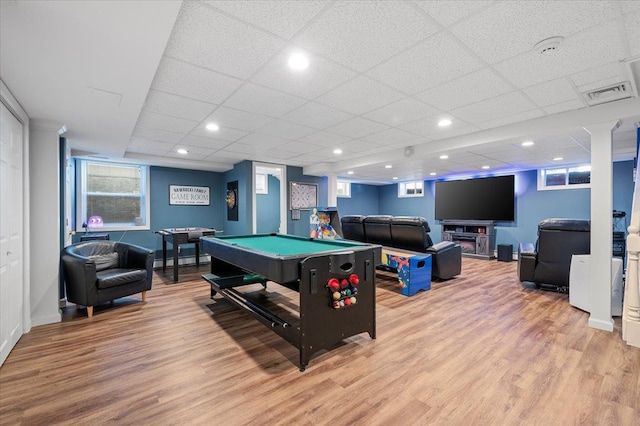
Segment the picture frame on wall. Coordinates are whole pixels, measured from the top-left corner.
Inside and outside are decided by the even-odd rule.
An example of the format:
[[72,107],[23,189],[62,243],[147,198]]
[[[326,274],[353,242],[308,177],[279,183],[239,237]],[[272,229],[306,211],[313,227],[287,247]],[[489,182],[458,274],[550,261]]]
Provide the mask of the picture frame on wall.
[[290,182],[290,210],[309,210],[318,206],[318,185],[314,183]]
[[266,174],[256,174],[255,179],[256,179],[255,184],[256,195],[257,194],[268,194],[268,175]]

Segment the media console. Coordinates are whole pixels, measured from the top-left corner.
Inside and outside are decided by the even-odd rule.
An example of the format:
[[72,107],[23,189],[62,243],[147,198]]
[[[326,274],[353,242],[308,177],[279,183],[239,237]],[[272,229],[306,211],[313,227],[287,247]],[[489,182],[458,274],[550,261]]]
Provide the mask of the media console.
[[440,222],[442,229],[442,241],[451,241],[460,245],[462,249],[462,254],[465,256],[489,259],[495,258],[494,254],[495,238],[494,221],[442,220]]

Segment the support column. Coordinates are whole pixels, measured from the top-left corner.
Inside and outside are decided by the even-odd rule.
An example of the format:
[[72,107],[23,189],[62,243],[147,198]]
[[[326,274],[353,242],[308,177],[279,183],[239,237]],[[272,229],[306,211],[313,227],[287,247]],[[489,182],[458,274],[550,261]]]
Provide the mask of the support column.
[[612,145],[612,132],[620,125],[619,121],[601,123],[584,128],[591,134],[591,277],[589,291],[589,304],[591,315],[588,322],[590,327],[613,332],[614,324],[611,314],[611,303],[612,245],[613,241],[612,234],[613,186]]
[[327,207],[337,207],[337,175],[332,173],[327,175],[328,194]]

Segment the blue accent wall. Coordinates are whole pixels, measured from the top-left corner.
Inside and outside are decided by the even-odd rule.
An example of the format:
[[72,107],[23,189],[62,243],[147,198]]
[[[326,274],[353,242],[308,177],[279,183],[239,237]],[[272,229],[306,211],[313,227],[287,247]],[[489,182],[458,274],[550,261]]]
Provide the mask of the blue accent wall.
[[238,181],[238,192],[236,201],[238,206],[238,221],[231,221],[227,220],[226,204],[225,204],[223,217],[224,231],[225,235],[234,235],[251,234],[253,229],[252,216],[252,162],[248,161],[243,161],[235,165],[233,169],[224,173],[223,192],[223,202],[226,197],[226,186],[228,182]]
[[[590,219],[590,189],[537,190],[537,170],[515,172],[516,198],[516,220],[512,222],[496,222],[496,244],[512,244],[515,251],[520,242],[535,242],[537,237],[537,226],[540,221],[547,218],[556,217],[583,219]],[[435,208],[434,201],[434,181],[425,181],[425,197],[397,198],[397,184],[379,186],[378,214],[423,216],[429,223],[431,230],[430,234],[434,242],[441,242],[441,227],[434,217]],[[624,211],[630,216],[633,194],[633,161],[625,161],[613,163],[613,209]],[[339,209],[340,215],[353,214],[371,214],[367,210],[375,211],[374,203],[369,196],[355,197],[352,191],[351,201],[347,204],[343,204],[343,199],[339,200],[339,206],[346,205],[348,209]]]
[[340,216],[361,214],[364,215],[370,215],[379,214],[379,203],[380,193],[379,186],[363,184],[351,183],[351,197],[349,198],[338,197],[337,202],[338,211]]
[[[122,241],[142,246],[156,251],[156,258],[161,258],[162,237],[154,232],[165,228],[184,227],[206,227],[221,230],[223,226],[223,214],[226,215],[225,193],[223,190],[223,179],[221,173],[152,166],[150,170],[150,192],[149,196],[150,210],[150,231],[109,231],[110,240]],[[169,187],[171,185],[208,186],[210,189],[210,206],[169,206]],[[193,251],[193,247],[185,246],[185,255],[189,255]],[[81,234],[74,237],[74,242],[79,241]]]
[[280,180],[272,175],[268,175],[267,178],[268,190],[268,194],[256,194],[256,206],[257,216],[256,220],[257,228],[257,233],[273,233],[278,232],[280,224]]

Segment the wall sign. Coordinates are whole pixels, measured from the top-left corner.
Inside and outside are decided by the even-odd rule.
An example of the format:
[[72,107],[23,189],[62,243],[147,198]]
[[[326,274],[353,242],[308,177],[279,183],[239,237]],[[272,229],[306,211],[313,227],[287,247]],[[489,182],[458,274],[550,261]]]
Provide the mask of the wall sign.
[[318,185],[310,183],[290,182],[290,210],[309,210],[318,205],[317,195]]
[[207,186],[195,186],[173,185],[169,185],[169,205],[197,205],[210,206],[210,188]]

